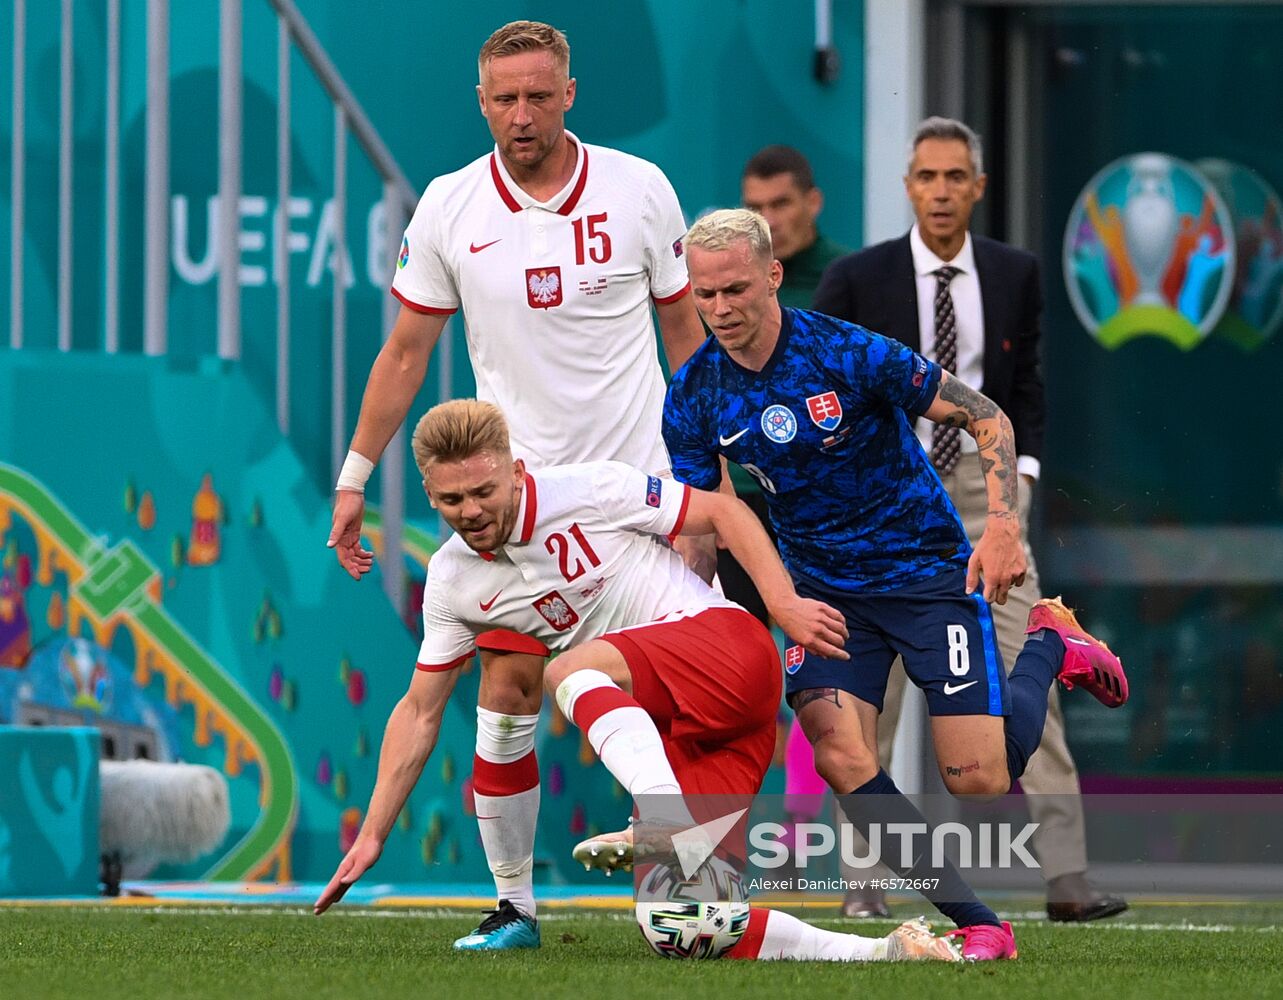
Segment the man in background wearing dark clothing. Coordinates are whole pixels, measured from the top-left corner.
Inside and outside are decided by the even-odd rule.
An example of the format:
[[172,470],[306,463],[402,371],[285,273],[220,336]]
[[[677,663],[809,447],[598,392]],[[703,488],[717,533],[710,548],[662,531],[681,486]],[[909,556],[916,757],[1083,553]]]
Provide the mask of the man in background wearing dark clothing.
[[[1012,421],[1016,437],[1019,510],[1026,539],[1032,489],[1039,475],[1045,416],[1045,391],[1039,367],[1041,296],[1037,258],[1027,252],[968,232],[973,207],[983,196],[986,182],[979,137],[962,122],[933,116],[917,126],[904,183],[917,220],[908,234],[846,256],[827,269],[813,302],[815,309],[896,339],[934,360],[996,402]],[[1086,921],[1114,915],[1128,908],[1124,899],[1100,893],[1088,882],[1085,831],[1077,771],[1066,743],[1063,716],[1053,689],[1042,742],[1021,780],[1032,818],[1040,825],[1033,841],[1048,887],[1047,913],[1055,921]],[[918,434],[974,543],[985,524],[987,505],[984,480],[973,442],[956,431],[919,422]],[[1005,664],[1010,671],[1023,641],[1026,616],[1041,595],[1033,553],[1026,551],[1028,567],[1025,585],[1011,590],[1006,604],[991,607]],[[888,766],[904,684],[903,669],[893,669],[878,733],[881,762]],[[867,894],[843,905],[849,915],[882,915],[886,900]]]

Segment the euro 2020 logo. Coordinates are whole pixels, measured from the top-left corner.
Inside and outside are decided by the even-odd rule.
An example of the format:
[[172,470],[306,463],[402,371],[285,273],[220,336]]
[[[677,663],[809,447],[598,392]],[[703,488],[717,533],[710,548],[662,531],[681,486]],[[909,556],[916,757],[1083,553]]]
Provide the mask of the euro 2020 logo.
[[1143,153],[1112,162],[1093,177],[1077,200],[1068,220],[1064,244],[1064,274],[1071,302],[1083,326],[1105,347],[1113,350],[1134,337],[1148,334],[1164,337],[1187,351],[1202,341],[1221,320],[1233,286],[1235,250],[1229,213],[1214,187],[1191,165],[1162,153]]
[[1266,181],[1248,167],[1221,159],[1203,159],[1194,164],[1217,191],[1228,210],[1233,226],[1236,264],[1232,290],[1227,308],[1214,332],[1249,350],[1259,347],[1274,334],[1283,322],[1283,203]]
[[1161,336],[1188,351],[1214,333],[1250,351],[1262,345],[1283,323],[1283,202],[1262,178],[1247,167],[1219,159],[1203,159],[1192,165],[1162,153],[1143,153],[1114,161],[1096,174],[1077,199],[1068,221],[1064,242],[1064,276],[1073,308],[1091,336],[1111,351],[1136,336]]

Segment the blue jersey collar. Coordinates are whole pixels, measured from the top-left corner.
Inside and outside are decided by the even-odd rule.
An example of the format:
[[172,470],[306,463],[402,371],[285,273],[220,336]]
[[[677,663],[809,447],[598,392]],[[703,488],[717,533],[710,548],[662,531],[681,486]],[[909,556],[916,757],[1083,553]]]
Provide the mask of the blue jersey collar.
[[775,347],[767,361],[760,371],[755,371],[740,364],[732,358],[730,354],[723,349],[723,353],[730,364],[749,378],[764,380],[769,378],[779,361],[786,353],[794,324],[793,316],[794,310],[788,307],[781,306],[781,326]]

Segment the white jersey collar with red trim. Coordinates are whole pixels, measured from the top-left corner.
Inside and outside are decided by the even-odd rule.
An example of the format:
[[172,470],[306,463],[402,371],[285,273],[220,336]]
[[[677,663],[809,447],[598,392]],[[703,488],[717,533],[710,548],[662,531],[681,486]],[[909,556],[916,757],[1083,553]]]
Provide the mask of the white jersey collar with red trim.
[[[514,526],[517,538],[504,543],[504,548],[514,545],[525,545],[531,540],[537,514],[537,488],[533,476],[527,471],[524,481],[522,493]],[[492,552],[479,552],[478,554],[484,561],[493,561],[495,557]]]
[[502,200],[513,213],[529,208],[539,208],[567,216],[578,203],[586,183],[588,170],[588,153],[581,141],[572,133],[566,130],[565,135],[575,146],[577,158],[575,168],[569,181],[559,192],[546,202],[539,202],[518,186],[507,170],[499,153],[497,143],[490,157],[490,170],[493,182]]

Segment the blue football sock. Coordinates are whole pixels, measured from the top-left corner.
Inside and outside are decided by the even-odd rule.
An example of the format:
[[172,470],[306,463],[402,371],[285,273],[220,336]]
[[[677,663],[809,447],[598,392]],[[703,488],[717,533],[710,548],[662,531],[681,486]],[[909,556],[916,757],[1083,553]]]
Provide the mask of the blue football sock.
[[1014,783],[1024,772],[1029,759],[1038,748],[1046,719],[1049,689],[1060,670],[1065,650],[1062,638],[1052,629],[1042,629],[1029,635],[1008,678],[1012,712],[1004,722],[1009,774]]
[[942,868],[932,866],[930,856],[930,825],[912,801],[901,792],[887,773],[880,769],[875,777],[848,794],[837,797],[842,809],[857,831],[867,838],[870,828],[877,824],[883,832],[891,822],[927,826],[928,836],[914,842],[923,844],[922,852],[908,868],[898,863],[899,850],[886,850],[883,836],[883,862],[901,878],[923,880],[923,884],[935,887],[922,893],[942,913],[961,927],[983,924],[1001,925],[993,910],[980,901],[953,864],[946,859]]

